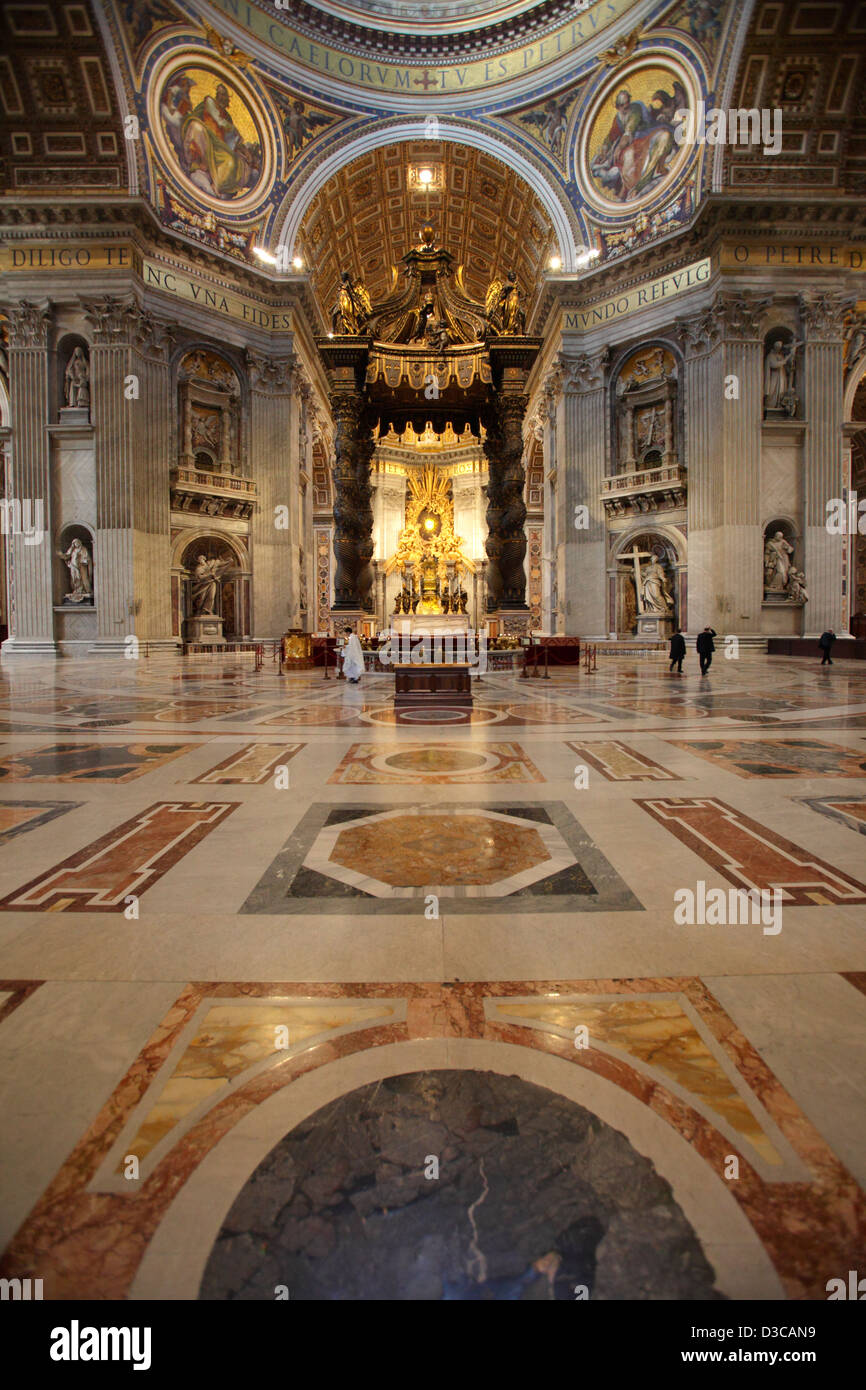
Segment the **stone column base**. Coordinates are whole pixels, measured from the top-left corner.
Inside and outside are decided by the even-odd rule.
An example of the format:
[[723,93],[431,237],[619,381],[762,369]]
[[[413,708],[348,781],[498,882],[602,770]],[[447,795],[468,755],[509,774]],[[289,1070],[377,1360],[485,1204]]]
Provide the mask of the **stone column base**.
[[59,654],[56,643],[53,639],[22,638],[10,637],[3,643],[0,655],[4,661],[13,658],[24,658],[45,657],[56,658]]

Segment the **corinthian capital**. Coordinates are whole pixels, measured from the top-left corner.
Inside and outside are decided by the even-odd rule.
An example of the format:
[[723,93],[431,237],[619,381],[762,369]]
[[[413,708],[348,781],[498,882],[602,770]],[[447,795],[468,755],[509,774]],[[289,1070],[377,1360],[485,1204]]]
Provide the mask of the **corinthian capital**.
[[720,339],[723,328],[721,316],[715,307],[709,307],[690,315],[676,319],[676,332],[685,356],[694,356],[710,351]]
[[9,348],[46,348],[51,319],[49,304],[37,305],[25,299],[9,309]]
[[281,358],[272,358],[249,350],[245,351],[245,362],[251,388],[261,393],[276,394],[291,394],[294,381],[295,359],[291,357]]
[[106,295],[90,301],[81,301],[85,316],[92,327],[94,344],[101,346],[127,346],[141,329],[142,311],[134,295],[119,297]]
[[605,347],[594,353],[581,353],[575,358],[563,358],[562,363],[565,374],[565,386],[573,392],[584,392],[600,389],[604,384],[605,371],[610,357],[609,349]]
[[155,318],[147,311],[138,309],[136,305],[130,316],[135,344],[143,353],[160,361],[167,361],[170,357],[177,335],[176,326]]
[[764,316],[773,303],[773,297],[769,295],[761,295],[751,292],[722,292],[717,296],[714,307],[727,338],[732,339],[753,340],[761,338]]
[[853,307],[854,300],[838,291],[804,293],[799,296],[800,312],[809,340],[838,341],[843,338],[845,329],[845,319]]

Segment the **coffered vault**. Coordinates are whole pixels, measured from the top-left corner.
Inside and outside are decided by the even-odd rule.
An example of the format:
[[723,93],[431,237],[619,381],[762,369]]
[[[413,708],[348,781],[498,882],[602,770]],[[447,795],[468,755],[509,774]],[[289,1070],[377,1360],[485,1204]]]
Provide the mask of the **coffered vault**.
[[[466,285],[473,297],[482,300],[493,274],[513,268],[526,291],[534,288],[557,240],[544,207],[515,171],[489,154],[461,144],[418,141],[385,146],[365,154],[333,175],[313,198],[305,214],[297,244],[306,265],[311,266],[315,293],[325,313],[336,298],[340,272],[347,269],[364,278],[373,300],[383,300],[391,290],[392,269],[415,242],[428,217],[436,229],[439,244],[448,248],[456,264],[465,266]],[[416,176],[419,169],[434,175],[429,195]]]

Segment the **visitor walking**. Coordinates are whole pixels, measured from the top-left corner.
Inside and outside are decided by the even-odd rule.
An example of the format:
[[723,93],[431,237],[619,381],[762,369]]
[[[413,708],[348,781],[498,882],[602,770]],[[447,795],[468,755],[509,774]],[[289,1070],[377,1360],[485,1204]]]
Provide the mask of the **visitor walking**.
[[346,639],[342,648],[343,662],[343,671],[349,683],[358,683],[364,672],[364,663],[363,650],[359,639],[349,626],[344,629]]
[[673,673],[674,666],[676,665],[678,674],[682,676],[682,665],[686,652],[686,644],[681,629],[677,629],[676,633],[670,638],[670,673]]
[[698,636],[696,642],[696,648],[699,656],[701,675],[706,675],[712,662],[712,655],[715,649],[713,639],[717,632],[707,625]]
[[821,636],[819,640],[819,645],[823,653],[821,665],[828,664],[832,665],[831,652],[832,646],[836,639],[835,631],[827,629]]

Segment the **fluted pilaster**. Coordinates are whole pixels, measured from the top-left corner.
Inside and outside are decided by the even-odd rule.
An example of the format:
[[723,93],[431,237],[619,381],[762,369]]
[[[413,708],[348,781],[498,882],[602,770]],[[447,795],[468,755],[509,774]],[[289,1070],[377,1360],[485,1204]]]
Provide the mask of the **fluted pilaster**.
[[716,599],[724,586],[720,583],[723,560],[721,540],[724,509],[723,435],[727,422],[725,409],[738,409],[738,402],[724,402],[724,350],[721,343],[721,326],[718,315],[712,310],[705,310],[677,321],[677,330],[684,356],[683,389],[684,445],[688,469],[688,578],[685,602],[680,613],[681,626],[694,628],[720,620]]
[[[563,461],[556,477],[564,499],[558,545],[558,581],[559,599],[566,633],[590,637],[607,636],[606,553],[606,529],[602,495],[604,478],[607,472],[605,402],[605,370],[609,354],[605,348],[600,352],[564,360],[565,379]],[[575,526],[576,508],[587,507],[588,527]]]
[[[254,465],[253,480],[259,493],[251,524],[253,577],[252,594],[252,627],[255,637],[274,637],[282,634],[297,616],[299,594],[297,554],[300,509],[297,406],[293,358],[272,359],[248,352],[246,357],[250,384],[250,450]],[[289,525],[277,527],[277,509],[287,507]]]
[[761,503],[762,473],[761,453],[763,406],[763,326],[772,297],[744,294],[721,294],[716,304],[725,339],[725,378],[735,378],[736,394],[731,400],[722,399],[724,426],[723,475],[724,496],[721,565],[718,577],[717,606],[713,615],[692,610],[691,625],[700,627],[716,618],[721,630],[758,634],[762,629],[763,572],[763,541]]
[[819,634],[828,628],[845,631],[849,623],[842,589],[844,548],[849,543],[846,536],[828,533],[826,526],[828,501],[842,498],[845,481],[843,466],[843,340],[845,303],[839,293],[801,295],[800,306],[805,331],[803,404],[807,426],[804,444],[804,515],[805,569],[810,597],[805,616],[808,633]]
[[8,450],[9,465],[7,501],[20,503],[22,513],[27,502],[32,517],[38,516],[37,505],[41,503],[45,531],[38,543],[28,544],[25,534],[10,534],[9,538],[12,637],[7,654],[54,654],[52,562],[52,534],[49,438],[47,432],[49,401],[49,332],[51,320],[49,305],[23,301],[9,311],[9,356],[12,433]]

